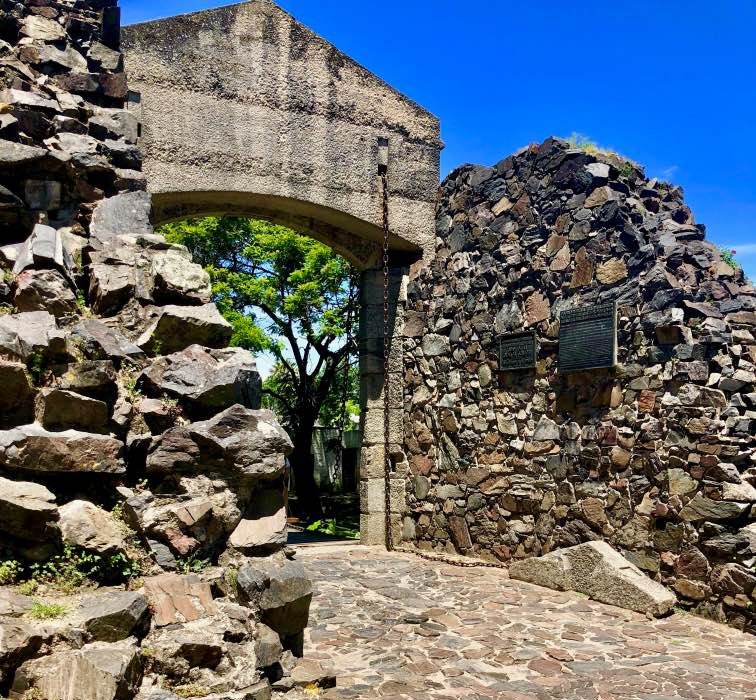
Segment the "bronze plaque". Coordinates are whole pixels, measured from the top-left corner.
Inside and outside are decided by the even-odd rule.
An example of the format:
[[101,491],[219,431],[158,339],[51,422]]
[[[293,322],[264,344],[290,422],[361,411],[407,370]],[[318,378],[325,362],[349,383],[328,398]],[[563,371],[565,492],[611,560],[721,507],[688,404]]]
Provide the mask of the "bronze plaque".
[[499,370],[503,371],[527,369],[536,367],[537,344],[535,331],[511,334],[500,337],[499,358]]
[[617,364],[617,310],[615,301],[598,305],[566,310],[560,313],[559,351],[558,370],[562,373],[613,367]]

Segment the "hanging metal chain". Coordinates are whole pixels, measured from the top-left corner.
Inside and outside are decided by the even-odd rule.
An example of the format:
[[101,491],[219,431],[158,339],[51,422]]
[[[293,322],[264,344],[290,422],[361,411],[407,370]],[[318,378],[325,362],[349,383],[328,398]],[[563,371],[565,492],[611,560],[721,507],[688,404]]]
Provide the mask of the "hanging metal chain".
[[384,467],[385,489],[385,542],[387,550],[391,551],[393,547],[391,507],[391,479],[390,426],[389,414],[390,406],[390,394],[389,390],[390,378],[389,355],[390,351],[389,334],[390,319],[389,312],[389,240],[390,232],[389,209],[389,189],[388,170],[385,166],[381,171],[383,202],[383,363],[384,375],[383,379],[384,405]]

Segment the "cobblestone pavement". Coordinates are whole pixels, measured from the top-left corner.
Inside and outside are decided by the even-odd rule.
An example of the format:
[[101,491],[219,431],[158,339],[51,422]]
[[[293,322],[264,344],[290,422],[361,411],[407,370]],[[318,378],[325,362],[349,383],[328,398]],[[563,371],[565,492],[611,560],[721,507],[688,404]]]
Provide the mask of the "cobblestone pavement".
[[321,698],[501,699],[506,700],[552,699],[608,700],[617,699],[658,700],[677,698],[712,700],[756,700],[756,637],[689,615],[677,614],[662,620],[648,621],[644,616],[594,602],[576,594],[559,593],[508,579],[505,570],[457,567],[373,548],[351,546],[302,548],[297,555],[314,578],[315,593],[306,646],[306,656],[334,669],[338,686],[322,693]]

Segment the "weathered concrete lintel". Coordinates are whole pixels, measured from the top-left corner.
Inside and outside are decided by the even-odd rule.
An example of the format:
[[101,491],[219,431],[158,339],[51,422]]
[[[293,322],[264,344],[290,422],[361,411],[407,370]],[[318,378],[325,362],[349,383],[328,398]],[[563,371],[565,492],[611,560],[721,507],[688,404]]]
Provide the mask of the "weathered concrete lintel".
[[[152,218],[156,225],[203,216],[234,216],[265,219],[305,233],[328,245],[360,269],[375,267],[381,261],[383,232],[379,227],[338,210],[304,201],[275,195],[238,192],[193,191],[181,192],[156,193],[152,195]],[[391,256],[396,263],[411,262],[422,254],[416,246],[392,233],[390,237]]]

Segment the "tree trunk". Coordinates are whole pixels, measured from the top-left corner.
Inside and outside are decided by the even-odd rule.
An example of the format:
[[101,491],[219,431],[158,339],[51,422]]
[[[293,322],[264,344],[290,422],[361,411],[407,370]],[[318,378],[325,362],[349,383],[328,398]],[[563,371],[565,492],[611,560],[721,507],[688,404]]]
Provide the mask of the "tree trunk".
[[294,444],[294,449],[290,457],[290,462],[294,473],[298,508],[300,517],[316,520],[321,518],[323,514],[320,496],[314,477],[314,459],[312,453],[312,447],[315,419],[308,416],[301,416],[291,437]]

